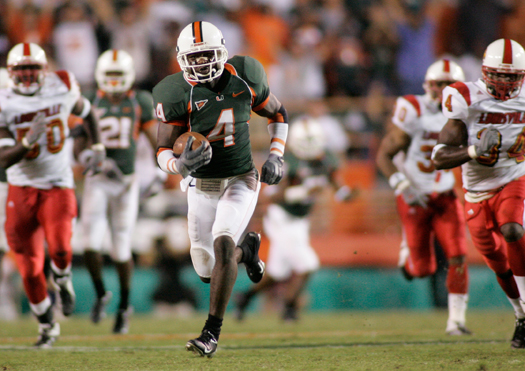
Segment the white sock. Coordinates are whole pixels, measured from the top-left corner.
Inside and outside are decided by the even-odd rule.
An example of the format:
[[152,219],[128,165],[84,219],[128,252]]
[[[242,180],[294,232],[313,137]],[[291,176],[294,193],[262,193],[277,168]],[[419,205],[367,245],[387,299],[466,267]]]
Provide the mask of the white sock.
[[38,316],[43,315],[48,309],[52,304],[50,299],[48,295],[44,300],[39,303],[35,304],[30,303],[30,308],[33,313]]
[[525,277],[521,276],[518,276],[514,275],[514,278],[520,294],[520,296],[524,301],[525,299]]
[[448,301],[449,317],[447,323],[447,331],[455,329],[459,326],[465,326],[466,322],[466,312],[468,300],[468,294],[458,294],[448,293]]
[[64,276],[70,274],[71,270],[71,262],[66,268],[62,269],[58,268],[52,260],[51,262],[51,267],[54,273],[60,276]]
[[519,319],[525,318],[525,314],[524,309],[521,305],[520,303],[520,299],[519,298],[515,299],[508,298],[508,299],[512,306],[513,306],[516,318]]

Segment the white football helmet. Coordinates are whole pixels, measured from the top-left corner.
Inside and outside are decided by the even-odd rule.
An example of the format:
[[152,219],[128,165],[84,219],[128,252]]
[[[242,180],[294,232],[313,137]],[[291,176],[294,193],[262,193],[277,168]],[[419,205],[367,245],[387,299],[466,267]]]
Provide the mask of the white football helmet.
[[465,79],[464,73],[461,67],[456,63],[447,59],[442,59],[431,64],[427,70],[423,86],[428,96],[435,102],[441,103],[442,99],[442,90],[447,86],[455,82],[459,81],[463,82]]
[[228,58],[228,54],[222,32],[215,26],[208,22],[201,21],[191,23],[182,30],[177,41],[177,59],[187,81],[202,83],[208,82],[220,77],[224,69],[224,65]]
[[287,147],[289,147],[294,155],[301,159],[307,160],[311,160],[319,158],[324,154],[326,143],[326,135],[320,123],[312,118],[306,117],[301,117],[290,124],[287,142]]
[[135,80],[135,72],[133,59],[126,51],[113,49],[104,52],[98,58],[95,70],[95,76],[99,89],[110,94],[118,94],[127,92],[132,86]]
[[23,95],[34,95],[43,85],[48,66],[46,55],[43,49],[35,43],[19,43],[10,50],[7,57],[7,68],[9,76],[12,82],[14,91]]
[[520,44],[513,40],[509,39],[499,39],[489,44],[484,55],[482,65],[482,75],[487,88],[488,93],[495,98],[503,101],[514,98],[519,94],[525,77],[525,50]]

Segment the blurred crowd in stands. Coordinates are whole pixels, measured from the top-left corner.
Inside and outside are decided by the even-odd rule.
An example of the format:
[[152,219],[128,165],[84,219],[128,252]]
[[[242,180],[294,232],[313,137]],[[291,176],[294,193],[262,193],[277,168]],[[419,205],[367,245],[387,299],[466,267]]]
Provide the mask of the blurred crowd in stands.
[[509,37],[525,45],[525,2],[517,0],[0,0],[0,65],[5,65],[6,52],[17,43],[27,41],[43,46],[56,69],[67,69],[73,72],[84,90],[94,88],[94,66],[100,53],[110,48],[124,49],[134,57],[137,87],[149,90],[166,75],[178,71],[175,47],[179,31],[194,19],[210,21],[222,30],[230,56],[237,54],[253,56],[261,61],[267,70],[272,90],[293,113],[301,110],[307,101],[327,98],[332,110],[346,111],[349,100],[338,98],[374,98],[364,105],[355,104],[367,113],[364,118],[349,117],[344,124],[347,130],[381,130],[391,107],[376,98],[423,93],[422,84],[426,69],[435,59],[446,55],[459,63],[467,74],[467,81],[478,79],[483,50],[492,41],[500,37]]

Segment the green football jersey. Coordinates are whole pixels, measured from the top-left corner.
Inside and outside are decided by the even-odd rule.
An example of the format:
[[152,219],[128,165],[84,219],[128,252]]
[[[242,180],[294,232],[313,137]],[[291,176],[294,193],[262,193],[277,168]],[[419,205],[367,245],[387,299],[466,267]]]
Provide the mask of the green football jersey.
[[[292,186],[302,185],[307,179],[313,177],[326,176],[327,184],[331,174],[338,168],[338,159],[331,151],[325,151],[324,156],[319,159],[311,160],[304,160],[297,158],[290,150],[284,154],[285,170],[285,176],[289,178],[290,184]],[[302,217],[307,216],[313,208],[315,201],[315,195],[300,202],[283,202],[279,203],[286,211],[295,216]]]
[[117,104],[113,104],[102,91],[98,90],[97,92],[87,97],[90,101],[98,114],[101,137],[101,141],[106,148],[106,155],[114,160],[125,175],[133,173],[135,162],[137,141],[140,132],[148,127],[157,123],[154,112],[153,105],[153,99],[151,95],[148,91],[140,90],[132,90]]
[[194,84],[185,80],[182,72],[168,76],[155,86],[153,93],[157,116],[164,123],[175,125],[184,126],[190,131],[202,133],[212,145],[212,158],[210,163],[191,173],[194,178],[225,178],[246,173],[254,167],[248,127],[252,109],[265,103],[270,95],[267,77],[263,67],[257,60],[246,56],[235,56],[228,61],[217,85],[213,91],[203,84]]

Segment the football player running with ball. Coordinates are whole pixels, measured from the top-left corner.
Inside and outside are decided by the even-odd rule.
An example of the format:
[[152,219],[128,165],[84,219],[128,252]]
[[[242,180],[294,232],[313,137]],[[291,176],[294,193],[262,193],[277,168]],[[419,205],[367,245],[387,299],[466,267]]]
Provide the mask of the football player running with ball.
[[[168,173],[181,175],[185,178],[181,185],[188,193],[188,227],[191,244],[190,251],[194,269],[204,283],[210,283],[210,302],[209,315],[200,336],[187,342],[186,349],[210,358],[216,351],[224,316],[238,272],[237,264],[241,262],[245,264],[248,275],[253,282],[260,282],[264,272],[264,265],[258,255],[260,236],[253,232],[247,234],[241,243],[236,246],[248,224],[256,206],[261,183],[276,184],[281,180],[283,173],[283,157],[288,128],[286,110],[276,97],[270,92],[265,71],[257,60],[244,56],[234,56],[230,60],[221,31],[209,22],[193,22],[182,30],[177,43],[178,59],[182,72],[166,77],[153,90],[157,117],[161,122],[159,127],[157,160],[161,169]],[[270,153],[259,174],[252,157],[248,123],[252,110],[259,115],[269,119],[268,129],[271,137]],[[189,139],[183,153],[178,157],[174,156],[172,149],[176,139],[186,131],[198,132],[204,135],[211,145],[204,143],[195,150],[190,149],[194,138]]]
[[522,88],[525,76],[525,51],[519,43],[509,39],[498,39],[490,44],[485,51],[482,66],[482,78],[477,81],[464,83],[459,82],[448,87],[443,92],[443,113],[449,119],[439,135],[438,144],[433,148],[432,159],[437,169],[447,169],[461,165],[465,200],[464,208],[467,222],[474,245],[483,256],[488,266],[495,272],[498,282],[513,306],[516,318],[515,329],[511,344],[512,348],[525,348],[525,240],[523,224],[525,192],[525,93]]
[[[91,311],[91,321],[97,323],[106,315],[105,308],[112,295],[111,291],[106,291],[102,275],[103,262],[101,251],[108,225],[110,230],[112,242],[110,256],[115,263],[120,285],[120,300],[113,328],[113,333],[126,334],[129,328],[129,317],[133,309],[129,306],[133,265],[131,241],[139,207],[139,180],[135,173],[135,161],[138,137],[141,132],[145,134],[153,148],[156,148],[157,121],[154,114],[152,95],[146,91],[132,89],[135,79],[135,71],[132,57],[124,50],[107,50],[98,57],[95,72],[98,89],[92,96],[88,96],[98,114],[102,142],[106,148],[107,155],[100,173],[85,177],[81,208],[81,221],[82,225],[85,263],[90,274],[96,293],[96,299]],[[93,152],[86,148],[87,137],[80,132],[76,134],[75,149],[80,163],[84,165],[88,164]]]
[[83,118],[86,131],[90,138],[93,155],[87,165],[91,172],[99,172],[105,156],[105,149],[99,140],[98,121],[89,101],[81,95],[79,87],[74,75],[67,71],[49,72],[45,51],[34,43],[22,43],[14,46],[8,54],[7,65],[12,87],[1,92],[0,101],[0,167],[7,168],[8,191],[5,228],[8,245],[13,252],[29,301],[31,311],[39,321],[39,338],[35,346],[49,348],[60,334],[60,326],[53,318],[53,305],[48,294],[44,266],[45,255],[44,240],[46,241],[51,262],[52,283],[59,292],[63,315],[70,316],[74,310],[75,298],[71,277],[71,262],[72,258],[71,239],[73,231],[73,223],[77,215],[77,204],[74,187],[70,148],[65,141],[69,134],[68,119],[71,113]]
[[466,335],[471,333],[465,326],[468,295],[468,269],[466,263],[467,244],[466,237],[466,224],[461,205],[454,191],[455,178],[452,172],[435,169],[430,157],[440,131],[447,121],[441,110],[442,91],[447,85],[464,80],[464,74],[460,66],[451,61],[444,59],[435,62],[427,69],[424,85],[426,95],[407,95],[397,99],[392,119],[387,133],[381,142],[376,161],[380,170],[389,180],[390,185],[395,191],[398,213],[402,221],[403,237],[398,265],[407,279],[427,277],[435,273],[437,268],[436,258],[432,242],[435,237],[439,242],[448,260],[448,268],[446,284],[448,292],[448,305],[449,315],[445,332],[450,335]]

